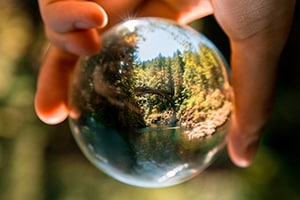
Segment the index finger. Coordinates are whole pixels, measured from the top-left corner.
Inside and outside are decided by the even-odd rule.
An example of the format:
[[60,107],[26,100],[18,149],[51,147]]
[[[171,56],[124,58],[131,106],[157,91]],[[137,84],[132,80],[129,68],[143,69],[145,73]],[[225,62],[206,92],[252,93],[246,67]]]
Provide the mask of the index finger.
[[95,28],[95,27],[99,28],[104,27],[107,23],[107,15],[103,8],[95,2],[89,1],[83,1],[61,0],[39,0],[39,4],[43,20],[48,27],[54,31],[62,33],[72,31],[81,28],[87,29],[88,28]]

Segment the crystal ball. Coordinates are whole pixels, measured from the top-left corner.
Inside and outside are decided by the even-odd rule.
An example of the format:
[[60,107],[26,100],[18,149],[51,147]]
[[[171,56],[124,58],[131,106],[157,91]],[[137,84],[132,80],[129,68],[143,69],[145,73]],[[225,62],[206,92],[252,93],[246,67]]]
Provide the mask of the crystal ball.
[[156,18],[138,18],[123,22],[111,28],[101,35],[102,47],[98,53],[92,56],[80,58],[76,67],[73,80],[70,86],[69,103],[71,109],[69,119],[70,126],[76,141],[86,157],[97,167],[110,176],[122,182],[136,186],[152,188],[164,187],[177,184],[192,178],[209,166],[223,147],[228,130],[232,103],[231,98],[231,89],[226,62],[220,52],[210,40],[200,33],[187,26],[181,26],[172,21]]

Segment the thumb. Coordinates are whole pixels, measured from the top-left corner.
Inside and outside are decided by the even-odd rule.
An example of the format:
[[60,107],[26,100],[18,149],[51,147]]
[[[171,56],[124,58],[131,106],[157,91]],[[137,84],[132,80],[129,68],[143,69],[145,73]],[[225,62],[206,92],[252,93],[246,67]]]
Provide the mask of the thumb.
[[262,130],[262,128],[252,130],[250,129],[239,127],[238,119],[237,121],[234,115],[232,119],[231,128],[228,137],[228,142],[227,146],[229,155],[231,159],[234,164],[240,167],[248,167],[252,163],[258,148],[259,143]]

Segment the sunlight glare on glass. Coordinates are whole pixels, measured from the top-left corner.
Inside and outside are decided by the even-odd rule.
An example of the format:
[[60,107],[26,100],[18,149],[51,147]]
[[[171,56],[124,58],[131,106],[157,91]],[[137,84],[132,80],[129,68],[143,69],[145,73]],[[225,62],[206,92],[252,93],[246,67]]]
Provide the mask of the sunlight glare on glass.
[[139,23],[138,20],[134,19],[126,21],[125,21],[123,25],[131,32],[134,32],[137,24]]

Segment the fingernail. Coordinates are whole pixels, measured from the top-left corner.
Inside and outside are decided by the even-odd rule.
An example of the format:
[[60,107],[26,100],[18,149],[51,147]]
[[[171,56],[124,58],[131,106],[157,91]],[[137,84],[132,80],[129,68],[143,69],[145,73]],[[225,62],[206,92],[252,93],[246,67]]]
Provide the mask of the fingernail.
[[107,13],[103,13],[103,17],[101,19],[88,21],[89,20],[78,21],[74,23],[76,24],[74,24],[76,28],[81,29],[98,28],[102,28],[106,26],[108,22],[108,18],[106,14]]

